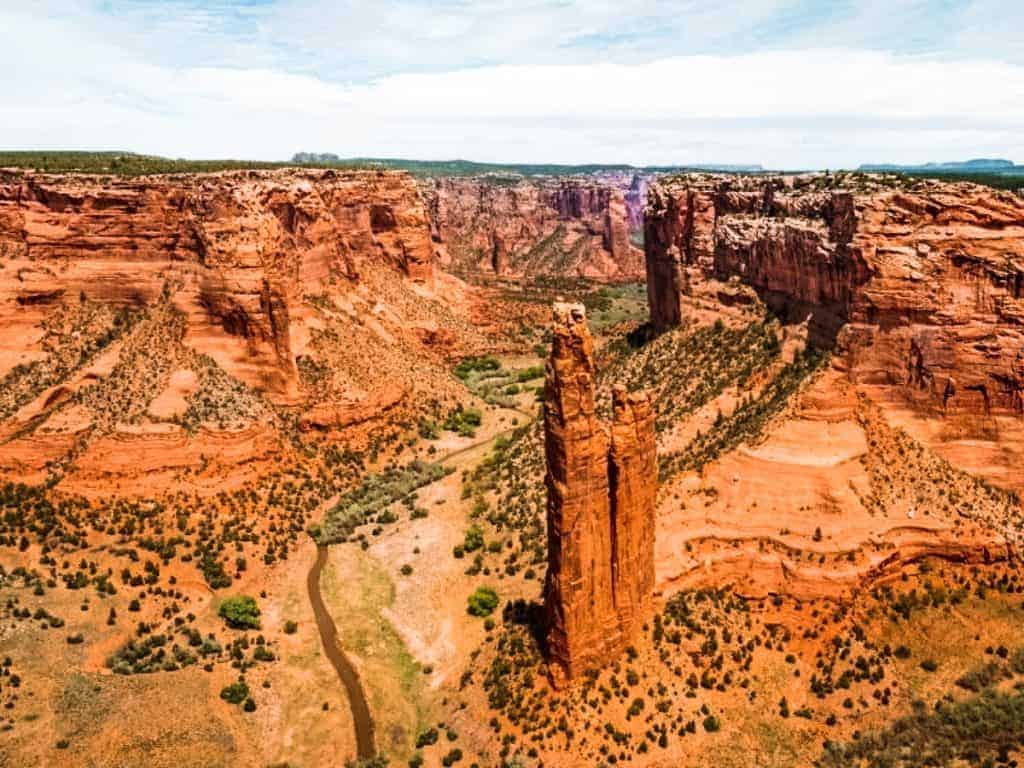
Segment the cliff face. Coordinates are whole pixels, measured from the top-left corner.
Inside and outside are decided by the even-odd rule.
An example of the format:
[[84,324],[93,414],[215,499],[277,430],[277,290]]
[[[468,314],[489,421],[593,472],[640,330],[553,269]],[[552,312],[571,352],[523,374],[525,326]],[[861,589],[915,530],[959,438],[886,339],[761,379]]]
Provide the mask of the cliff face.
[[616,658],[635,634],[653,597],[653,515],[657,473],[652,412],[647,396],[616,391],[610,453],[606,427],[595,414],[595,376],[592,345],[582,305],[556,304],[554,309],[553,346],[548,364],[544,415],[547,474],[548,565],[545,599],[548,633],[548,650],[556,682],[562,682]]
[[852,176],[845,184],[820,177],[789,179],[731,179],[697,176],[656,183],[648,196],[645,241],[652,324],[658,331],[680,322],[682,296],[693,279],[739,280],[753,287],[769,305],[793,319],[810,318],[812,335],[824,343],[834,344],[838,360],[854,382],[892,386],[921,408],[976,413],[1023,411],[1024,362],[1024,202],[1017,196],[973,185],[920,182],[902,185]]
[[[0,303],[5,334],[34,326],[45,307],[79,295],[90,300],[125,306],[149,305],[166,293],[187,316],[187,340],[198,350],[211,354],[231,372],[249,383],[285,396],[295,385],[296,367],[292,325],[295,304],[306,294],[315,294],[332,279],[358,280],[361,263],[386,262],[413,281],[431,281],[434,255],[425,213],[410,179],[401,173],[376,172],[282,171],[232,173],[131,179],[10,173],[0,176],[0,257],[5,265],[0,281]],[[17,362],[17,344],[5,351],[9,362]]]
[[465,274],[479,273],[516,276],[574,276],[613,281],[639,280],[643,278],[642,252],[630,242],[630,233],[637,231],[638,207],[628,179],[605,179],[517,180],[478,178],[437,178],[422,185],[435,239],[446,247],[454,269]]
[[620,385],[613,389],[613,418],[611,430],[610,477],[613,542],[613,575],[614,599],[623,635],[628,641],[636,637],[652,607],[655,579],[654,557],[654,510],[656,506],[658,468],[653,408],[648,393],[629,393]]
[[455,350],[487,343],[467,318],[475,297],[458,281],[433,269],[435,249],[416,184],[406,173],[285,170],[135,178],[7,173],[0,175],[0,443],[0,475],[38,483],[56,471],[65,483],[87,492],[150,492],[161,483],[176,484],[184,468],[208,467],[209,487],[288,451],[291,428],[334,434],[358,445],[390,422],[417,418],[432,408],[452,407],[465,390],[451,377],[448,359]]

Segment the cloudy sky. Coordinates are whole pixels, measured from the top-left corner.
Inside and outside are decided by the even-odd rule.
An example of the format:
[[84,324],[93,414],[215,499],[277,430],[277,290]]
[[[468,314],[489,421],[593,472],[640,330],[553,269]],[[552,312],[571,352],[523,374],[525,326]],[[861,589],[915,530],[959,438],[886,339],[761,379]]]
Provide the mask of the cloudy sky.
[[335,152],[340,155],[517,162],[760,163],[771,168],[850,167],[865,162],[916,162],[995,156],[1024,161],[1024,3],[1018,0],[404,0],[0,0],[0,48],[6,52],[0,107],[0,147],[16,149],[121,149],[176,157],[286,159],[299,150]]

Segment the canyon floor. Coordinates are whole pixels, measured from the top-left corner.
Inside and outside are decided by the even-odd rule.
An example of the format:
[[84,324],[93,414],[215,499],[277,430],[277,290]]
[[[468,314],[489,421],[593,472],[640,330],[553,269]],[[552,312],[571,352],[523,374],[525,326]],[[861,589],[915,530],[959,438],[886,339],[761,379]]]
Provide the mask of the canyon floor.
[[[409,243],[425,253],[432,241],[409,184],[387,176],[361,174],[357,194],[332,176],[307,179],[244,177],[267,199],[230,198],[288,245],[326,262],[319,238],[333,195],[358,200],[360,234],[345,234],[352,275],[334,265],[293,291],[280,274],[247,287],[243,263],[214,291],[167,258],[167,282],[147,276],[149,299],[122,311],[85,290],[90,275],[54,266],[51,278],[71,281],[58,297],[43,289],[32,254],[3,252],[0,293],[13,309],[0,359],[0,768],[95,767],[531,766],[1015,766],[1024,736],[1024,580],[1019,569],[1021,421],[1009,412],[936,414],[877,380],[856,380],[839,351],[815,343],[813,322],[781,313],[730,280],[698,280],[680,295],[682,322],[653,333],[646,286],[546,275],[478,274],[463,280],[441,272],[415,281]],[[539,615],[547,557],[542,406],[552,302],[581,301],[594,337],[598,410],[607,416],[614,385],[652,393],[659,466],[655,524],[655,605],[635,643],[615,662],[558,689],[548,676]],[[459,268],[476,269],[474,238]],[[575,222],[595,250],[603,235]],[[492,193],[478,183],[450,197]],[[92,203],[74,225],[109,208]],[[582,245],[547,242],[579,258]],[[202,319],[218,300],[218,323]],[[308,184],[324,187],[311,203]]]

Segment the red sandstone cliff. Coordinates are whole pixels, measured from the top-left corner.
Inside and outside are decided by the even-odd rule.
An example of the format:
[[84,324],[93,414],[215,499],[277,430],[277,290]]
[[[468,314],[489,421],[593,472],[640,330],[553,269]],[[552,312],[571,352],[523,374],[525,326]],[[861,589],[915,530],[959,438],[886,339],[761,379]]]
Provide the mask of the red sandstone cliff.
[[610,452],[606,428],[595,412],[595,375],[592,344],[582,305],[559,303],[554,307],[553,344],[548,364],[544,407],[548,537],[548,567],[545,594],[549,656],[556,682],[575,677],[587,670],[602,666],[620,654],[636,632],[653,600],[654,566],[654,502],[657,473],[653,417],[648,396],[616,390]]
[[0,172],[0,442],[0,475],[38,481],[55,467],[77,471],[79,482],[108,488],[111,477],[172,476],[206,456],[237,465],[272,456],[286,418],[273,406],[287,406],[301,429],[334,432],[359,425],[360,436],[390,419],[413,418],[425,408],[453,404],[463,391],[451,377],[447,360],[454,347],[484,343],[465,312],[472,299],[461,282],[434,270],[435,250],[421,197],[411,177],[399,172],[281,170],[129,178]]
[[749,179],[695,176],[655,183],[647,201],[645,243],[652,324],[658,331],[680,322],[680,298],[690,278],[738,279],[754,288],[768,304],[795,320],[810,316],[813,334],[836,345],[838,360],[855,382],[892,386],[921,407],[943,411],[1022,413],[1024,378],[1024,199],[977,185],[866,179],[862,176]]
[[600,280],[623,281],[642,279],[644,273],[642,252],[630,242],[630,233],[637,231],[638,214],[635,193],[630,194],[630,179],[597,179],[593,178],[537,179],[470,177],[436,178],[422,185],[435,239],[445,245],[457,272],[523,276],[546,275],[584,277]]
[[[0,289],[3,328],[12,340],[37,324],[46,307],[75,296],[126,306],[147,305],[168,291],[187,318],[187,341],[248,383],[286,396],[295,385],[296,369],[292,324],[296,304],[336,279],[357,280],[361,264],[370,261],[386,263],[413,280],[430,282],[434,254],[422,205],[410,177],[396,172],[274,171],[152,177],[135,179],[7,173],[0,176],[0,253],[5,267]],[[17,342],[3,350],[17,359]]]

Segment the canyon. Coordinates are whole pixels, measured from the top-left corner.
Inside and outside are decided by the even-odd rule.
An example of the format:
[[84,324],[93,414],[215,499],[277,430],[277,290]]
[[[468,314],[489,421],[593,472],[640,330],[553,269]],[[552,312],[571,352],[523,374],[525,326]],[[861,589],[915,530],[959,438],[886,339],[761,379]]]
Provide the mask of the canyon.
[[[479,342],[459,281],[434,271],[439,249],[431,240],[425,209],[411,178],[402,172],[284,170],[126,178],[5,172],[0,180],[0,375],[5,375],[2,411],[6,446],[0,467],[17,477],[39,477],[70,458],[85,490],[116,476],[172,474],[192,466],[200,454],[214,456],[228,473],[281,452],[281,422],[267,416],[278,406],[297,412],[304,430],[340,434],[456,396],[443,362],[456,349]],[[123,465],[118,455],[134,450],[141,465]],[[112,410],[108,391],[116,380],[120,401]]]
[[922,181],[900,187],[865,178],[843,186],[821,177],[757,180],[710,178],[656,184],[647,208],[648,280],[653,325],[660,330],[680,323],[680,295],[692,290],[689,281],[703,277],[725,282],[734,278],[753,288],[768,305],[791,320],[809,318],[811,330],[822,344],[835,343],[837,358],[852,382],[893,387],[918,407],[938,413],[1021,414],[1024,350],[1022,319],[1024,275],[1024,201],[1015,195],[972,185]]
[[580,277],[603,281],[635,281],[643,278],[643,253],[635,239],[642,231],[643,194],[647,181],[642,175],[631,176],[607,174],[584,177],[528,177],[508,176],[450,177],[430,179],[421,184],[431,222],[433,238],[445,247],[448,268],[462,275]]
[[[458,764],[544,766],[852,765],[846,758],[947,707],[987,707],[1023,679],[1018,671],[1024,432],[1024,199],[983,186],[854,173],[415,177],[400,171],[297,168],[140,176],[0,171],[0,639],[1,765],[312,766],[354,758],[433,768]],[[960,734],[959,748],[995,759],[1001,739]],[[971,688],[980,663],[999,678],[981,695]],[[259,608],[256,619],[236,616],[233,599],[246,596]]]

